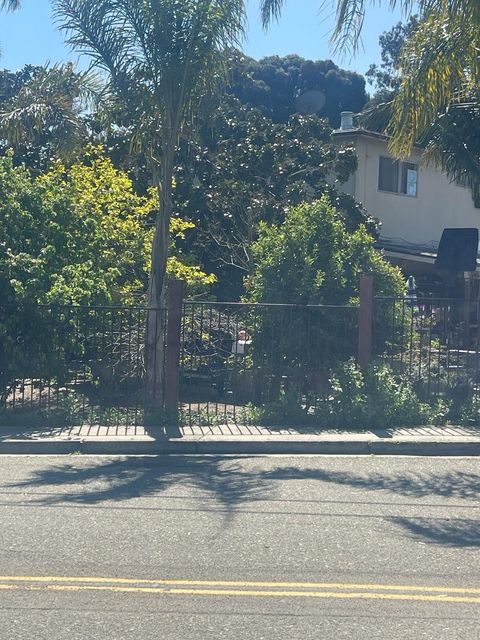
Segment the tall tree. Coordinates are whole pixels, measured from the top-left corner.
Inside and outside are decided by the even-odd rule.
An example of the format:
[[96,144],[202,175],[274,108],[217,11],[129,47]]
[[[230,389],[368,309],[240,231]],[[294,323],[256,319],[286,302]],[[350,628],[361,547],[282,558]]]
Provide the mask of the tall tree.
[[98,89],[98,83],[93,75],[83,72],[76,72],[72,64],[64,64],[51,67],[36,67],[28,66],[16,73],[0,72],[0,135],[8,147],[13,148],[19,159],[35,170],[46,170],[54,157],[71,159],[86,141],[87,131],[83,114],[84,108]]
[[[112,100],[123,102],[132,116],[131,123],[135,148],[145,154],[151,171],[153,183],[158,187],[160,195],[153,245],[148,299],[150,308],[162,308],[165,303],[165,278],[168,255],[170,219],[172,215],[172,188],[176,150],[181,134],[188,125],[194,125],[207,102],[206,97],[218,91],[226,73],[226,49],[238,44],[244,29],[245,9],[243,0],[125,0],[54,0],[55,13],[61,25],[69,34],[69,42],[75,48],[91,57],[92,65],[107,74],[108,84],[105,90]],[[154,405],[162,405],[163,359],[163,331],[157,331],[157,315],[150,313],[147,346],[147,385],[150,402]]]
[[341,110],[361,111],[367,100],[364,77],[356,73],[340,68],[330,60],[307,60],[297,55],[277,56],[270,56],[257,61],[237,51],[232,51],[229,57],[229,72],[230,76],[229,91],[244,104],[259,108],[263,114],[277,123],[286,123],[291,116],[300,111],[298,99],[313,92],[323,93],[324,99],[315,105],[311,102],[309,115],[317,115],[328,120],[333,127],[339,126]]
[[213,127],[205,127],[199,142],[182,145],[181,162],[177,168],[174,197],[175,209],[181,216],[190,218],[197,227],[187,240],[187,247],[195,252],[201,264],[218,275],[215,293],[223,300],[238,300],[244,292],[244,279],[251,273],[254,263],[251,253],[252,243],[257,239],[260,222],[282,225],[287,211],[293,206],[316,199],[327,192],[340,211],[349,230],[353,230],[364,224],[375,234],[375,224],[351,198],[336,191],[335,185],[346,181],[356,167],[356,156],[353,148],[337,148],[332,142],[331,129],[323,120],[315,116],[292,115],[286,123],[276,123],[259,111],[229,96],[216,112]]
[[371,101],[376,104],[392,99],[398,91],[401,81],[401,56],[406,42],[413,34],[419,26],[419,21],[418,16],[411,16],[406,23],[399,22],[388,31],[383,32],[379,38],[381,58],[380,64],[371,64],[365,75],[369,82],[374,85],[376,91]]
[[[480,2],[476,0],[418,0],[417,4],[409,0],[384,0],[384,4],[393,8],[400,6],[408,13],[415,7],[421,16],[421,24],[412,37],[408,39],[401,58],[402,81],[393,105],[393,117],[390,130],[392,137],[392,150],[399,156],[408,155],[414,143],[422,136],[439,114],[446,113],[451,105],[468,102],[471,94],[478,86],[480,78],[479,50],[480,46]],[[337,17],[333,37],[335,44],[339,47],[357,49],[368,3],[367,0],[337,0]],[[285,0],[260,0],[263,20],[265,26],[280,13]]]

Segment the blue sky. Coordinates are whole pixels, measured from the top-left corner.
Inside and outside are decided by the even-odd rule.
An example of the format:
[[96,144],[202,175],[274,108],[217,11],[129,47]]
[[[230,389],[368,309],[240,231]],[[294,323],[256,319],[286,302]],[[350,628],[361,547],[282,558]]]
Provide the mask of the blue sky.
[[[267,34],[263,32],[258,15],[258,0],[249,0],[249,35],[244,47],[247,54],[259,58],[267,55],[296,53],[306,58],[315,59],[331,58],[341,66],[364,73],[371,62],[379,60],[378,37],[382,31],[388,29],[401,18],[401,14],[385,8],[374,7],[368,12],[363,35],[363,49],[354,57],[347,55],[343,57],[333,56],[329,41],[329,36],[333,23],[333,14],[328,5],[333,6],[333,0],[327,0],[323,3],[326,7],[322,12],[318,12],[323,0],[288,0],[281,21],[273,26]],[[3,53],[0,63],[1,67],[12,69],[21,68],[25,63],[39,64],[75,59],[75,55],[64,46],[62,34],[52,25],[50,0],[23,0],[23,8],[15,14],[1,14],[0,19],[0,43]]]

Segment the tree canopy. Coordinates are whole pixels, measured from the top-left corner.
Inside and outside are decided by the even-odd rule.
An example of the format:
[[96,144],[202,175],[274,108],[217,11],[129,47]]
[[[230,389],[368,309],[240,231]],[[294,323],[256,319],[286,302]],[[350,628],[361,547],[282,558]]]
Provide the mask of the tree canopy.
[[347,304],[357,297],[360,276],[367,273],[375,276],[376,290],[379,295],[400,295],[403,291],[403,279],[398,269],[389,264],[374,247],[374,240],[362,224],[353,233],[348,230],[342,215],[326,195],[318,200],[300,205],[289,210],[282,225],[261,223],[259,238],[251,248],[255,259],[255,269],[247,284],[247,299],[257,302],[291,303],[304,305],[313,304]]
[[[18,303],[126,304],[145,299],[149,265],[152,222],[159,201],[153,188],[145,197],[135,193],[131,179],[125,172],[117,170],[100,149],[93,148],[86,151],[82,160],[68,168],[58,161],[47,173],[34,178],[25,167],[15,167],[11,153],[0,160],[1,223],[0,232],[0,278]],[[170,260],[169,269],[174,273],[181,273],[196,291],[213,280],[175,250]],[[184,235],[192,225],[179,219],[172,219],[173,238]]]
[[330,127],[318,117],[294,115],[285,123],[275,123],[257,109],[241,104],[239,100],[232,97],[225,101],[217,113],[212,126],[205,129],[200,141],[186,145],[182,150],[182,160],[176,172],[177,184],[174,194],[175,209],[181,216],[192,220],[197,227],[190,237],[195,242],[194,250],[201,264],[218,275],[219,279],[215,292],[223,299],[239,299],[243,290],[243,280],[253,269],[251,246],[258,236],[260,221],[282,225],[289,208],[327,193],[339,209],[349,230],[354,230],[361,224],[367,224],[371,232],[375,234],[375,223],[358,204],[335,188],[356,169],[356,157],[353,148],[337,148],[332,141]]
[[299,97],[308,92],[319,91],[323,93],[325,101],[314,114],[327,119],[332,127],[339,127],[341,110],[360,111],[366,103],[365,80],[361,75],[340,68],[330,60],[307,60],[297,55],[279,56],[272,56],[256,60],[237,51],[232,51],[228,60],[230,80],[228,90],[244,104],[258,108],[264,115],[276,123],[286,123],[291,115],[299,112],[296,102]]
[[410,17],[406,23],[400,21],[389,30],[382,33],[379,38],[381,58],[380,64],[371,64],[365,75],[368,81],[374,85],[375,89],[375,93],[373,97],[373,103],[376,104],[390,100],[392,100],[399,89],[401,81],[401,56],[406,42],[413,34],[419,26],[419,19],[416,15]]
[[71,161],[87,141],[87,131],[84,113],[89,101],[98,89],[98,84],[93,76],[85,72],[77,72],[72,63],[52,66],[27,66],[19,72],[13,73],[6,71],[0,72],[0,137],[7,142],[7,146],[14,148],[17,156],[35,170],[45,170],[53,158],[67,159]]
[[[419,0],[415,4],[410,0],[385,0],[384,4],[393,8],[400,6],[408,13],[416,8],[421,19],[419,25],[406,41],[400,57],[401,81],[392,106],[392,116],[388,132],[392,135],[391,149],[399,157],[408,156],[416,142],[425,135],[439,116],[447,115],[450,108],[458,106],[469,108],[472,102],[472,93],[476,101],[480,79],[479,52],[480,44],[480,3],[476,0]],[[333,33],[333,40],[337,47],[357,49],[359,42],[368,4],[367,0],[337,0],[336,26]],[[264,25],[280,15],[284,0],[262,0],[261,6]]]

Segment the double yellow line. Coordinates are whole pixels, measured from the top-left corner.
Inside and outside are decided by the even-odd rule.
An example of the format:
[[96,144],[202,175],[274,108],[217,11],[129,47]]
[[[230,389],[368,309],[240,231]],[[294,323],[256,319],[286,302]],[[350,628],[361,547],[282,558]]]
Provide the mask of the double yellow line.
[[131,578],[74,577],[62,576],[0,576],[0,590],[61,591],[99,591],[121,593],[144,593],[161,595],[230,597],[265,598],[314,598],[352,600],[405,600],[425,602],[448,602],[468,604],[480,604],[480,589],[465,587],[436,587],[409,585],[363,584],[319,582],[262,582],[219,580],[147,580]]
[[0,576],[0,591],[28,590],[35,591],[141,593],[161,595],[264,598],[303,598],[361,600],[379,600],[441,602],[471,604],[480,604],[480,588],[469,588],[432,586],[336,583],[290,582],[222,581],[161,579],[157,580],[130,579],[95,577],[35,576]]

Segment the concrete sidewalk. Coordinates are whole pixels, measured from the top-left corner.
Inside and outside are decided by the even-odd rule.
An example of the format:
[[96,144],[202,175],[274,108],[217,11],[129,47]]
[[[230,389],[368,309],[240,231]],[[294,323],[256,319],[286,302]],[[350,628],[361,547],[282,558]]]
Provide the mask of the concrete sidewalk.
[[76,453],[105,455],[206,454],[284,454],[385,455],[458,456],[480,456],[480,429],[449,426],[445,427],[427,427],[353,431],[327,430],[307,430],[229,425],[189,427],[168,430],[139,427],[95,426],[60,427],[53,429],[25,429],[0,427],[0,454],[72,454]]

